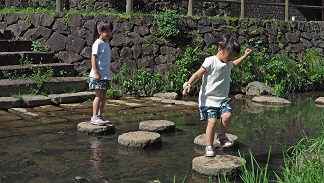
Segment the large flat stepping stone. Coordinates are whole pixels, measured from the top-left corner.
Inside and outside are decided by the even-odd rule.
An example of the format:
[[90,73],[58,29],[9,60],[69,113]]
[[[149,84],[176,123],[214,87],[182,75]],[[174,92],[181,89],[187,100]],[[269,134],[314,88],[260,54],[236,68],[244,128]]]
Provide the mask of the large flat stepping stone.
[[[87,90],[87,82],[88,78],[86,77],[53,77],[44,83],[44,88],[46,88],[50,94],[51,93],[55,94],[58,93],[64,93],[72,91],[76,92],[83,91]],[[37,82],[31,79],[27,78],[19,78],[17,79],[0,79],[0,97],[7,97],[17,93],[24,94],[29,94],[31,90],[31,88],[37,88]]]
[[8,79],[8,76],[10,76],[10,73],[13,74],[21,76],[22,75],[31,75],[35,68],[39,68],[42,69],[42,72],[46,72],[49,70],[47,69],[52,69],[53,73],[53,77],[60,77],[58,76],[70,77],[74,76],[74,66],[73,64],[63,63],[50,63],[46,64],[40,64],[16,65],[0,66],[0,79]]
[[320,107],[324,107],[324,97],[319,97],[315,100],[315,104]]
[[244,159],[236,156],[228,155],[216,155],[216,156],[212,158],[203,156],[200,156],[193,159],[192,164],[192,169],[199,173],[200,174],[209,176],[212,175],[216,176],[225,174],[229,176],[233,177],[239,174],[241,168],[246,162]]
[[139,126],[139,130],[145,131],[156,132],[174,132],[175,130],[175,124],[173,122],[165,120],[147,120],[149,121],[144,121],[140,122]]
[[86,92],[86,91],[84,92],[70,93],[56,94],[52,94],[48,95],[48,96],[52,102],[56,104],[56,105],[69,103],[82,102],[90,99],[92,100],[95,96],[95,92],[91,91]]
[[118,143],[123,146],[130,148],[141,148],[141,149],[153,147],[161,147],[162,145],[162,140],[159,133],[143,131],[138,131],[134,132],[131,132],[125,133],[119,136],[118,139]]
[[103,126],[95,125],[94,125],[87,121],[88,122],[82,122],[77,125],[78,132],[79,131],[83,133],[87,133],[89,135],[106,135],[115,133],[116,130],[114,125],[112,124],[108,124]]
[[0,51],[3,52],[10,52],[27,51],[31,51],[32,49],[32,41],[26,40],[0,40]]
[[[205,146],[207,145],[206,138],[206,134],[200,134],[202,135],[198,135],[194,140],[194,144],[201,146]],[[239,142],[238,141],[238,137],[234,135],[226,133],[226,135],[231,142],[233,143],[232,146],[226,147],[227,148],[235,147],[238,146]],[[215,133],[215,136],[213,146],[216,148],[223,148],[220,143],[217,137],[217,134],[219,133]]]
[[22,101],[19,99],[11,97],[0,97],[0,109],[18,108],[20,108],[22,104]]
[[257,96],[252,98],[252,102],[260,103],[266,105],[283,106],[290,106],[291,104],[291,102],[283,98],[272,96]]
[[51,103],[51,102],[50,98],[46,97],[47,96],[37,95],[23,95],[22,98],[23,96],[22,103],[22,107],[33,107],[46,105],[50,105]]

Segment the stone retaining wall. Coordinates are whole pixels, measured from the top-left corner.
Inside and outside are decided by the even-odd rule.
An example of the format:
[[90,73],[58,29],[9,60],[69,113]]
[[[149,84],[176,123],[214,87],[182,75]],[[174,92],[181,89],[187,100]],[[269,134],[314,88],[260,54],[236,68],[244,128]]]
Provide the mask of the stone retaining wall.
[[318,50],[323,53],[324,45],[324,22],[286,22],[274,20],[268,21],[261,21],[246,19],[229,18],[225,20],[221,18],[180,18],[181,26],[181,35],[174,38],[165,38],[159,33],[159,28],[156,24],[156,19],[151,15],[136,15],[131,17],[115,15],[92,15],[70,14],[71,15],[60,14],[52,15],[48,13],[41,14],[35,13],[31,15],[21,14],[10,14],[0,15],[0,29],[6,29],[11,30],[16,37],[23,37],[48,44],[50,47],[63,62],[68,63],[73,63],[76,69],[83,71],[88,70],[91,66],[90,62],[91,46],[93,42],[92,33],[94,25],[97,20],[107,19],[113,22],[114,26],[114,33],[111,42],[113,65],[119,62],[126,63],[130,66],[136,68],[148,67],[161,72],[166,68],[168,63],[174,63],[175,60],[182,57],[184,49],[187,45],[201,49],[205,49],[216,43],[217,36],[223,33],[231,33],[237,36],[240,43],[247,43],[253,46],[261,48],[266,48],[269,53],[287,52],[291,54],[296,54],[309,47],[318,47]]

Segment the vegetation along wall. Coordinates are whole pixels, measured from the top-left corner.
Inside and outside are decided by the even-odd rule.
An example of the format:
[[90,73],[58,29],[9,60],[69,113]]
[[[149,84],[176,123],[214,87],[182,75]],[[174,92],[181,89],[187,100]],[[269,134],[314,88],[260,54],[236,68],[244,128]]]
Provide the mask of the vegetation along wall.
[[[137,12],[148,13],[164,11],[166,9],[174,10],[176,12],[180,14],[187,14],[188,6],[188,0],[136,0],[134,3],[134,10]],[[76,10],[96,10],[117,11],[121,12],[125,11],[126,0],[64,0],[65,9]],[[285,0],[244,0],[250,3],[245,9],[245,18],[276,19],[284,20],[284,6],[268,6],[254,5],[253,2],[272,3],[285,3]],[[194,4],[194,14],[198,15],[217,16],[240,16],[240,3],[208,2],[196,1]],[[23,7],[44,8],[55,7],[55,0],[0,0],[0,7],[11,7],[9,6]],[[291,7],[290,10],[289,17],[294,16],[298,21],[313,20],[321,20],[322,14],[320,9],[307,9]],[[306,5],[321,6],[322,1],[318,0],[295,0],[290,3],[302,5]]]
[[114,25],[113,37],[110,42],[112,51],[112,61],[114,65],[124,63],[133,68],[151,68],[161,73],[168,67],[168,63],[173,63],[178,59],[182,57],[186,46],[203,50],[209,48],[215,44],[218,35],[225,33],[230,33],[236,36],[241,44],[247,44],[255,49],[264,49],[271,54],[286,52],[290,54],[296,54],[307,48],[316,47],[319,52],[323,53],[324,47],[324,22],[286,22],[274,20],[268,20],[264,21],[248,19],[226,18],[228,19],[219,18],[193,17],[191,18],[174,16],[170,10],[158,16],[148,15],[124,15],[60,14],[53,15],[49,13],[19,14],[0,14],[0,29],[6,29],[11,30],[16,37],[22,37],[44,43],[48,44],[52,51],[64,62],[74,64],[76,69],[80,71],[88,71],[91,66],[90,62],[91,48],[93,41],[93,28],[96,21],[106,19],[110,20]]

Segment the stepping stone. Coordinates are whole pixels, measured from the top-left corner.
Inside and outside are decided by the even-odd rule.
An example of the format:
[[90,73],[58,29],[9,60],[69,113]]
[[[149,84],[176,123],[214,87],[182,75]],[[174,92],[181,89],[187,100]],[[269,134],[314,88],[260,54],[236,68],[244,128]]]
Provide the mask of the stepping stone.
[[315,100],[315,104],[319,107],[324,107],[324,97],[319,97]]
[[144,121],[140,122],[139,127],[140,130],[154,132],[174,132],[175,130],[175,124],[173,122],[165,120],[147,120],[149,121]]
[[108,124],[103,126],[95,125],[94,125],[89,122],[82,122],[77,125],[78,132],[79,131],[83,133],[87,133],[89,135],[105,135],[115,133],[116,130],[114,125],[112,124]]
[[118,143],[123,146],[130,148],[141,148],[141,149],[153,147],[161,147],[162,145],[162,141],[159,133],[142,131],[137,131],[135,132],[124,133],[118,137]]
[[241,168],[246,162],[244,159],[236,156],[228,155],[216,155],[215,157],[209,158],[211,157],[200,156],[193,159],[192,164],[192,169],[194,170],[200,174],[209,176],[212,175],[216,176],[225,174],[229,176],[233,177],[239,174]]
[[280,106],[290,106],[291,104],[291,102],[283,98],[271,96],[257,96],[252,98],[252,102],[260,103],[265,105]]
[[[206,134],[202,134],[198,136],[194,139],[194,144],[201,146],[205,146],[207,145],[206,140]],[[225,147],[228,148],[238,146],[239,142],[238,141],[238,137],[234,135],[226,133],[226,137],[227,136],[229,140],[233,142],[233,145],[229,147]],[[216,148],[223,148],[220,143],[218,139],[217,138],[217,133],[215,133],[215,136],[213,146]]]
[[86,92],[68,93],[56,94],[52,94],[48,95],[51,101],[57,105],[66,103],[81,102],[85,101],[89,99],[93,100],[93,99],[95,96],[95,92],[89,91],[84,91]]
[[19,99],[11,97],[0,97],[0,109],[18,108],[20,108],[22,104],[22,101]]
[[45,105],[50,105],[51,103],[51,102],[50,98],[46,97],[47,96],[37,95],[23,95],[22,98],[23,96],[22,103],[22,107],[33,107]]

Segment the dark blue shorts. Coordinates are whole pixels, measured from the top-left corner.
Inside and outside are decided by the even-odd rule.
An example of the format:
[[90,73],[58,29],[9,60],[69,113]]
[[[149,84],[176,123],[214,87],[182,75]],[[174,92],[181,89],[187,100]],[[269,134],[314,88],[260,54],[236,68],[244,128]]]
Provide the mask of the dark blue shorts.
[[222,103],[220,107],[206,106],[201,106],[199,107],[200,113],[200,119],[201,121],[206,120],[211,118],[215,118],[219,119],[220,118],[222,114],[227,113],[231,113],[231,109],[230,102],[231,101],[227,100],[226,101]]

